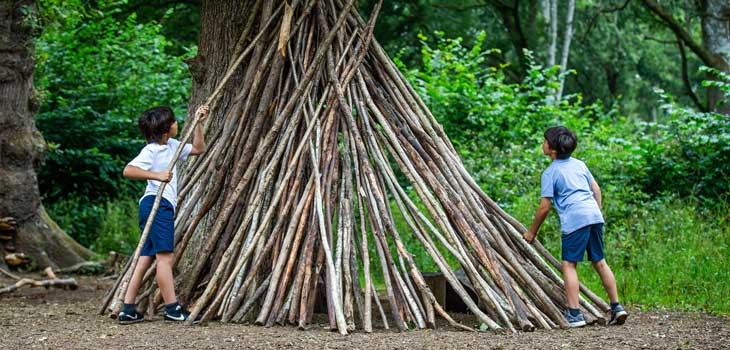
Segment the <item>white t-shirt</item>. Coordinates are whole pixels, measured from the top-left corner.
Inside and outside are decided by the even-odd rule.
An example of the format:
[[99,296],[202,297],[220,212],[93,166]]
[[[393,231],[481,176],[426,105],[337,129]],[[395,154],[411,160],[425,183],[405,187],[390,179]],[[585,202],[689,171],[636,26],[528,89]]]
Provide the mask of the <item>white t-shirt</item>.
[[[180,144],[178,140],[172,138],[167,140],[167,144],[149,143],[140,151],[139,155],[127,164],[144,170],[156,172],[165,171],[173,158]],[[163,197],[171,203],[174,209],[177,199],[177,170],[175,166],[172,170],[174,175],[171,180],[165,187],[163,193]],[[149,195],[156,195],[161,182],[154,180],[147,180],[147,186],[144,194],[142,198]],[[186,160],[192,149],[192,144],[185,144],[183,149],[179,156],[179,160]]]

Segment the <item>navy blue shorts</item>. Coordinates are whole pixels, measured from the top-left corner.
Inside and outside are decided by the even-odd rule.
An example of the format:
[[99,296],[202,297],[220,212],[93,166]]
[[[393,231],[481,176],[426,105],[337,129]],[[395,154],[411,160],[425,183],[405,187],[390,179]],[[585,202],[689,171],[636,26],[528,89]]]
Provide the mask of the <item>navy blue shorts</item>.
[[[174,248],[174,209],[171,203],[167,200],[162,198],[147,238],[142,248],[140,256],[154,256],[158,253],[165,252],[172,252]],[[155,200],[156,196],[152,195],[147,195],[140,201],[138,221],[141,233],[143,231]]]
[[583,261],[584,253],[588,253],[588,259],[592,262],[596,262],[604,259],[603,230],[604,224],[600,223],[583,227],[567,235],[562,236],[562,261],[576,262]]

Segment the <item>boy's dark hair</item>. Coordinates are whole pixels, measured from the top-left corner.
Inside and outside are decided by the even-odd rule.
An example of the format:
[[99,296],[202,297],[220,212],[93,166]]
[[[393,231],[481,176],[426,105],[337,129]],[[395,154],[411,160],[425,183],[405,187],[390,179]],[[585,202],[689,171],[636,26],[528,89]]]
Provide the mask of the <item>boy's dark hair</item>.
[[561,126],[553,127],[546,130],[544,134],[544,138],[548,143],[549,148],[556,151],[558,159],[568,159],[577,146],[577,138],[574,133],[565,127]]
[[175,121],[174,113],[171,108],[164,106],[158,106],[147,110],[139,117],[138,124],[140,129],[148,143],[159,142],[162,137],[162,135],[168,132]]

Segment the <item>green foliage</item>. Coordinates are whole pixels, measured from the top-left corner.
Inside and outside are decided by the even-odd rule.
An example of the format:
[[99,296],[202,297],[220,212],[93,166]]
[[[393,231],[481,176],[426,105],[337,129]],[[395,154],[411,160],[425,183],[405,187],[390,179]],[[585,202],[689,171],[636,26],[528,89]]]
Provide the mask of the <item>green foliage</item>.
[[161,26],[161,34],[174,44],[165,47],[165,51],[172,55],[186,55],[186,47],[190,47],[196,45],[200,32],[200,19],[201,1],[195,1],[143,0],[125,0],[125,4],[120,4],[120,11],[113,16],[119,20],[123,20],[132,14],[136,14],[138,23],[142,24],[153,23],[159,23]]
[[137,201],[132,199],[122,199],[111,202],[92,202],[82,197],[71,197],[67,199],[63,199],[48,207],[49,215],[71,236],[79,243],[103,255],[113,250],[125,254],[130,254],[136,246],[140,232],[137,222]]
[[165,53],[171,44],[161,33],[161,26],[153,22],[139,24],[134,14],[124,16],[125,1],[103,0],[90,7],[83,1],[45,0],[40,2],[43,33],[36,41],[36,59],[35,84],[41,104],[36,124],[48,142],[49,150],[39,176],[39,186],[46,206],[54,219],[78,242],[103,254],[111,250],[129,253],[134,248],[138,234],[136,223],[136,203],[130,199],[138,196],[144,183],[125,180],[122,176],[122,168],[145,144],[137,126],[137,118],[143,110],[156,105],[170,105],[181,122],[192,82],[182,58]]
[[136,118],[144,109],[160,104],[171,105],[179,116],[185,105],[190,85],[190,78],[181,57],[171,57],[164,52],[170,44],[160,33],[160,26],[153,23],[140,25],[133,14],[119,23],[112,15],[119,11],[118,2],[101,1],[97,10],[81,6],[82,11],[78,12],[66,2],[43,1],[41,10],[48,22],[43,33],[36,43],[37,66],[35,75],[41,103],[37,124],[49,144],[49,153],[39,176],[41,192],[48,205],[72,196],[92,200],[111,200],[132,190],[130,183],[121,178],[121,169],[144,144],[136,125]]
[[90,249],[101,254],[106,254],[111,251],[115,251],[127,255],[131,255],[136,247],[138,243],[141,231],[138,225],[138,201],[129,199],[122,199],[115,201],[106,203],[104,213],[96,240],[89,245]]
[[88,199],[76,197],[70,197],[67,199],[62,199],[47,207],[48,213],[56,222],[68,234],[85,247],[89,247],[94,241],[100,230],[100,223],[103,219],[104,215],[104,207],[97,203],[91,203]]
[[719,80],[713,80],[703,81],[703,86],[708,87],[712,86],[717,88],[723,91],[726,100],[725,103],[730,103],[730,74],[725,73],[715,69],[708,67],[704,66],[700,67],[700,71],[704,73],[711,74],[717,77]]
[[730,194],[730,141],[730,116],[716,113],[702,113],[678,106],[667,93],[660,91],[666,121],[645,124],[652,136],[641,140],[641,146],[646,163],[646,176],[640,181],[646,193],[653,194],[669,191],[683,197],[696,196],[711,203],[716,203]]

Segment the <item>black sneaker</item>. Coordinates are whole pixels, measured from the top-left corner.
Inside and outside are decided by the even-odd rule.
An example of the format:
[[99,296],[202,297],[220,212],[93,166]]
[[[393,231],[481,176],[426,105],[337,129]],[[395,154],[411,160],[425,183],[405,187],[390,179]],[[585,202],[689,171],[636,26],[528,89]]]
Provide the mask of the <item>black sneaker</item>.
[[[180,305],[178,304],[172,312],[166,310],[165,313],[164,319],[168,321],[181,322],[185,321],[190,316],[190,312]],[[202,315],[198,315],[193,322],[193,324],[198,324],[202,317]]]
[[616,307],[612,308],[611,313],[610,311],[611,316],[610,321],[609,319],[608,325],[620,325],[624,324],[628,316],[628,314],[624,309],[620,303]]
[[144,321],[144,319],[143,315],[135,310],[134,311],[130,313],[126,313],[122,310],[118,315],[117,319],[119,323],[120,324],[124,325],[136,323]]

